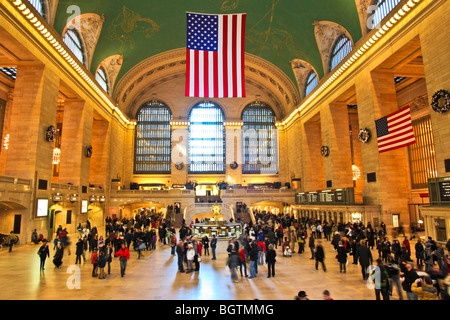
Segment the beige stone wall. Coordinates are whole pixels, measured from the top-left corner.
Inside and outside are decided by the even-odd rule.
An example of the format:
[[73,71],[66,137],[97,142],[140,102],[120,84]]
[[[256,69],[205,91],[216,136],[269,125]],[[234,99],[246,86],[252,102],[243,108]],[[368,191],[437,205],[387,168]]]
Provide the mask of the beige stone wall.
[[[447,18],[450,13],[450,3],[446,0],[439,9],[431,13],[424,22],[419,25],[418,29],[423,57],[428,97],[431,105],[432,96],[438,91],[442,89],[450,91],[450,71],[449,60],[450,44],[448,40],[450,29],[448,25]],[[431,110],[432,123],[434,139],[436,151],[437,166],[439,176],[449,176],[450,172],[445,172],[444,159],[450,159],[450,112],[443,114],[439,114]]]

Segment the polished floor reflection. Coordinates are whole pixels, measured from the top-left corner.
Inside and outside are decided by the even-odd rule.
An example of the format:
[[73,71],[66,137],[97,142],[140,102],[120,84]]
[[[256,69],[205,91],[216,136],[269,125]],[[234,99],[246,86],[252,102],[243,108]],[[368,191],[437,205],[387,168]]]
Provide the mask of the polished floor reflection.
[[[229,270],[225,265],[227,256],[226,249],[227,242],[219,242],[217,260],[211,260],[211,256],[202,257],[200,271],[188,274],[177,273],[177,257],[171,255],[169,246],[158,244],[157,250],[144,253],[145,257],[137,260],[137,252],[132,252],[125,277],[121,279],[118,258],[112,262],[112,274],[105,279],[93,278],[89,254],[86,255],[86,263],[75,265],[75,246],[71,246],[71,256],[66,251],[61,269],[55,269],[51,259],[47,259],[45,271],[41,272],[39,268],[38,246],[32,245],[16,246],[10,254],[6,247],[0,250],[0,265],[3,281],[0,282],[0,299],[5,300],[9,299],[22,300],[49,300],[53,299],[66,300],[199,300],[292,300],[300,290],[305,290],[311,300],[321,300],[323,290],[329,290],[334,300],[375,300],[374,289],[368,289],[366,283],[362,279],[360,267],[349,263],[345,274],[339,272],[339,265],[335,258],[334,250],[329,242],[323,241],[325,249],[327,272],[316,270],[314,260],[310,260],[310,251],[300,254],[295,253],[291,258],[283,257],[280,246],[277,251],[276,278],[267,278],[267,269],[265,265],[258,268],[259,274],[255,279],[241,278],[239,283],[232,283]],[[79,282],[73,281],[75,275],[73,266],[79,266]],[[396,290],[391,299],[399,299]],[[72,288],[76,283],[80,284],[80,289]],[[54,251],[51,244],[50,249],[51,258]],[[373,255],[375,259],[379,254],[374,250]]]

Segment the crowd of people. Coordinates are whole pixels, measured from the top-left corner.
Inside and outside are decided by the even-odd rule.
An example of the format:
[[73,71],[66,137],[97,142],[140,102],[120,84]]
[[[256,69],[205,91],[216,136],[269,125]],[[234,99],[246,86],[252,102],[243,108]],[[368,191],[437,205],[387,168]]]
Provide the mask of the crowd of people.
[[[362,279],[366,282],[374,284],[375,298],[389,300],[395,290],[399,299],[417,300],[428,299],[450,299],[448,294],[450,286],[449,276],[450,266],[449,261],[450,240],[444,247],[429,237],[426,241],[419,237],[412,243],[405,234],[400,241],[397,237],[391,240],[387,235],[384,223],[378,228],[358,223],[345,223],[325,222],[308,218],[295,219],[289,216],[269,214],[262,212],[255,212],[256,223],[243,223],[243,233],[237,238],[229,241],[227,247],[227,264],[233,282],[239,282],[239,277],[252,279],[261,275],[261,267],[266,265],[263,274],[269,278],[275,278],[277,255],[288,258],[307,254],[314,263],[315,269],[327,272],[327,263],[338,263],[340,273],[346,273],[349,263],[360,266]],[[178,270],[181,273],[199,272],[202,258],[211,254],[212,260],[216,260],[217,237],[213,235],[210,239],[206,236],[200,239],[193,237],[190,226],[184,223],[177,233],[170,221],[163,220],[160,216],[143,214],[131,219],[106,219],[105,238],[98,235],[97,228],[87,221],[85,225],[78,228],[79,238],[75,246],[76,265],[86,261],[86,253],[90,252],[90,262],[92,266],[92,276],[104,279],[111,271],[111,264],[115,256],[119,258],[121,269],[121,277],[125,275],[127,261],[130,256],[130,249],[138,252],[137,259],[141,258],[145,252],[155,250],[157,242],[171,247],[171,255],[177,256]],[[66,250],[70,256],[70,242],[66,229],[58,228],[53,250],[55,251],[53,262],[56,268],[60,267]],[[46,258],[50,256],[47,242],[44,242],[38,253],[41,258],[41,269],[44,270]],[[325,259],[326,246],[335,253],[330,261]]]
[[[315,260],[315,267],[317,271],[320,265],[326,272],[325,257],[323,243],[328,241],[336,254],[334,258],[339,265],[340,272],[345,273],[349,262],[355,265],[360,265],[363,280],[374,284],[376,299],[389,300],[395,287],[400,299],[417,300],[429,299],[434,300],[448,300],[450,289],[450,240],[444,245],[438,244],[430,237],[426,240],[418,237],[415,244],[411,243],[407,236],[403,232],[403,240],[397,239],[390,240],[386,233],[386,226],[382,222],[379,229],[372,227],[370,222],[365,226],[361,223],[330,223],[308,218],[295,219],[256,212],[255,217],[257,223],[248,225],[245,229],[251,237],[262,233],[266,237],[275,245],[282,245],[283,256],[292,256],[296,249],[299,254],[304,253],[306,245],[310,250],[311,260]],[[378,251],[378,256],[372,254],[372,250]],[[411,246],[414,246],[415,255],[412,254]],[[444,247],[448,250],[446,255]]]
[[[125,274],[127,263],[130,257],[130,250],[136,251],[139,259],[144,256],[144,252],[149,251],[156,250],[156,245],[158,241],[163,244],[173,244],[176,239],[176,232],[170,220],[164,220],[161,215],[146,211],[143,211],[131,219],[124,218],[120,220],[109,217],[105,219],[105,237],[101,236],[96,226],[92,226],[88,219],[84,225],[80,224],[77,226],[78,238],[75,244],[75,264],[88,263],[92,264],[92,276],[101,279],[105,279],[107,275],[111,275],[111,264],[115,257],[119,258],[121,274],[122,278]],[[59,226],[56,232],[53,244],[53,249],[54,253],[52,262],[57,270],[62,267],[64,255],[71,255],[70,247],[71,243],[67,230]],[[50,257],[50,252],[48,240],[42,239],[38,254],[40,258],[40,270],[45,271],[46,259]],[[86,258],[87,253],[91,256]]]

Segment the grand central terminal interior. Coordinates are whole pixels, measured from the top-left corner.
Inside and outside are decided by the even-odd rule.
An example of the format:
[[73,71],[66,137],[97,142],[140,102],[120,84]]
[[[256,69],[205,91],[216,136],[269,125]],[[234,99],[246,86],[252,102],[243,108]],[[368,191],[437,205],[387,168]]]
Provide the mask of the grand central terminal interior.
[[[321,300],[326,289],[335,300],[375,300],[377,296],[362,277],[360,267],[349,253],[346,273],[341,272],[331,240],[313,234],[324,247],[327,272],[316,266],[308,245],[312,225],[333,226],[333,235],[350,236],[344,226],[362,226],[385,231],[388,241],[410,239],[411,259],[418,271],[415,242],[432,240],[443,253],[434,263],[447,276],[450,232],[450,125],[449,4],[447,0],[255,0],[131,1],[0,0],[0,261],[5,279],[0,285],[2,299],[34,300],[63,299],[91,300],[118,299],[181,300],[292,300],[307,296],[311,300]],[[175,230],[176,242],[180,241],[183,224],[201,243],[204,235],[218,237],[217,259],[202,254],[200,271],[180,274],[176,256],[168,241],[156,241],[156,249],[130,252],[126,275],[120,276],[119,258],[113,258],[111,274],[102,281],[92,276],[91,251],[86,251],[86,260],[75,265],[76,243],[86,225],[107,239],[111,221],[128,223],[128,230],[138,230],[129,221],[138,221],[145,213],[158,237],[164,228]],[[227,265],[229,241],[248,236],[251,225],[275,228],[289,221],[276,249],[276,277],[268,278],[268,266],[259,264],[257,278],[241,277],[234,283]],[[301,224],[306,228],[305,252],[297,253],[297,237],[291,240],[292,256],[285,256],[284,239],[293,227],[297,233]],[[70,237],[64,252],[62,270],[52,263],[61,229]],[[50,253],[44,271],[39,269],[39,257],[35,253],[47,239]],[[69,288],[71,267],[79,268],[81,288]],[[219,24],[200,32],[192,22]],[[408,298],[394,287],[390,299]],[[195,42],[208,32],[207,47]],[[376,245],[371,248],[374,266],[379,255]],[[121,290],[124,285],[129,289],[125,298]],[[440,290],[448,291],[448,278]]]

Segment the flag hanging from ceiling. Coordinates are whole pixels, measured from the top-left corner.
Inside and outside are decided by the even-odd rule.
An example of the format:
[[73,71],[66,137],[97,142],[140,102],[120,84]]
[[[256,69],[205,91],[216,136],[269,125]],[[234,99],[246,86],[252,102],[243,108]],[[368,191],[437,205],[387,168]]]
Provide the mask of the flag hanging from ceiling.
[[231,14],[227,15],[187,13],[187,40],[186,63],[186,97],[220,98],[246,97],[245,86],[244,61],[246,14]]
[[416,142],[411,119],[410,106],[408,106],[376,121],[376,128],[377,132],[379,153],[381,153],[411,145]]

